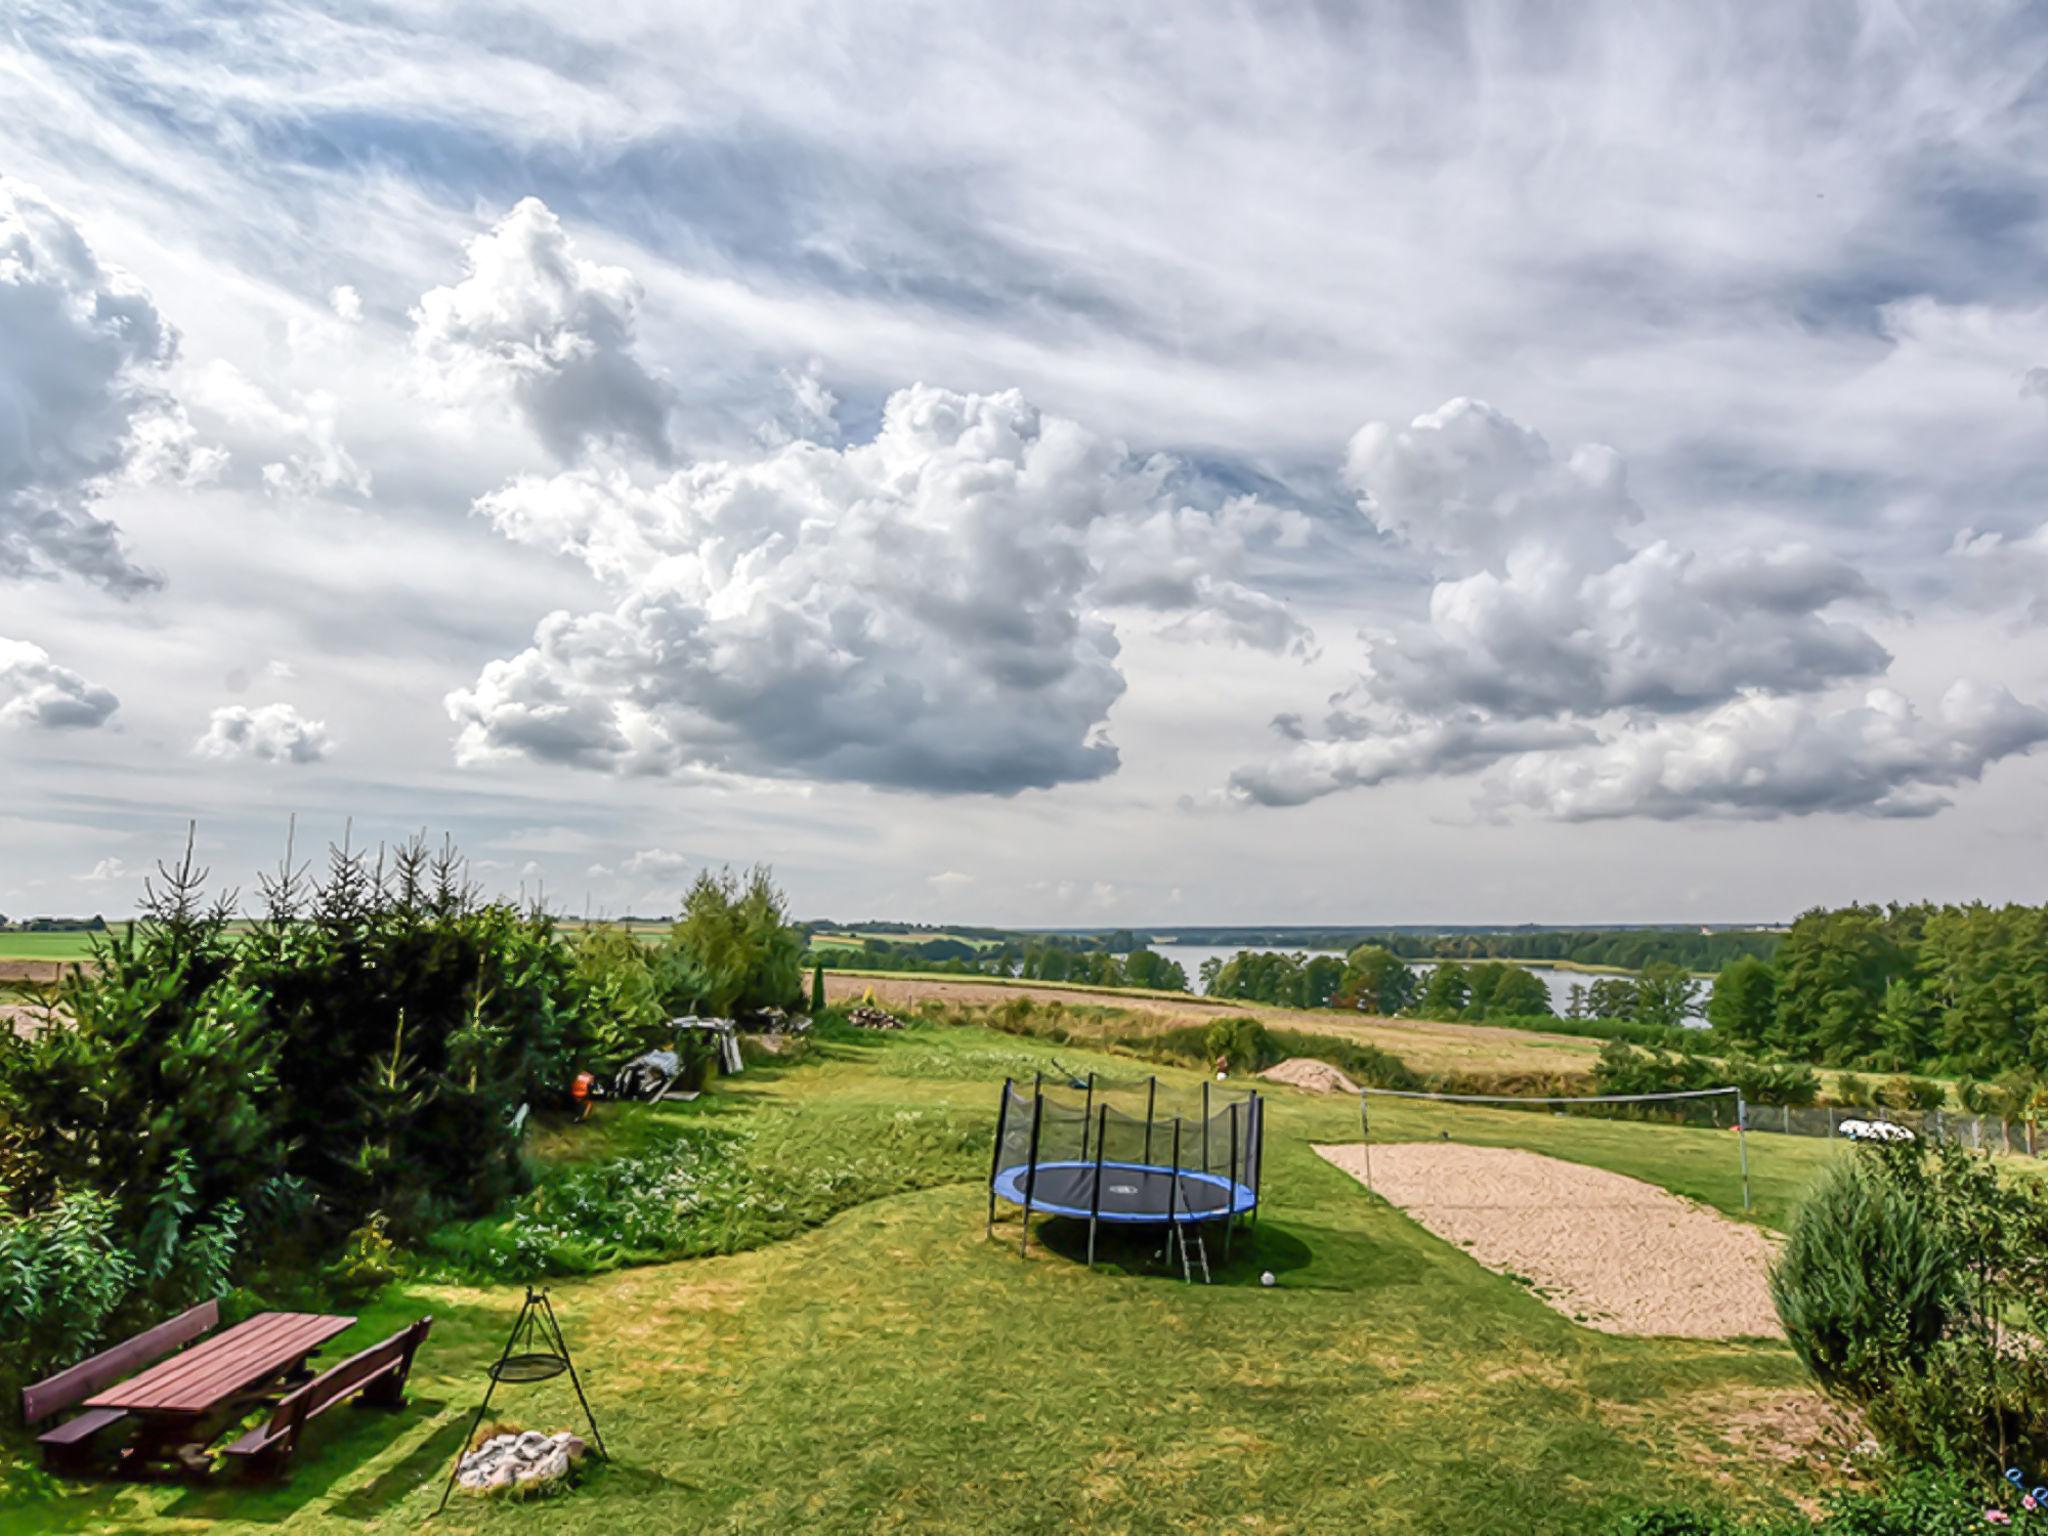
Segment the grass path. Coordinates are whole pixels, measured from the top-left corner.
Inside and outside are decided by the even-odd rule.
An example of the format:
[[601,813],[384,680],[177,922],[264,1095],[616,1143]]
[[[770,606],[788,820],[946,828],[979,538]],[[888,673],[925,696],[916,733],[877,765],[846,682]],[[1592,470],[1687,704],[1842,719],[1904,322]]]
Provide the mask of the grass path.
[[[1744,1422],[1805,1415],[1813,1402],[1784,1347],[1615,1338],[1574,1327],[1517,1284],[1434,1238],[1313,1155],[1313,1143],[1355,1137],[1355,1104],[1284,1091],[1272,1096],[1265,1213],[1254,1246],[1212,1287],[1188,1286],[1141,1265],[1087,1268],[1040,1243],[1019,1259],[1014,1217],[988,1242],[980,1170],[933,1167],[934,1185],[854,1207],[798,1237],[747,1253],[643,1267],[556,1286],[556,1301],[617,1464],[569,1496],[515,1509],[460,1501],[437,1527],[445,1531],[768,1532],[1591,1531],[1612,1511],[1649,1499],[1700,1495],[1780,1508],[1806,1476],[1757,1461]],[[413,1530],[430,1507],[518,1296],[505,1288],[394,1286],[363,1319],[366,1337],[424,1309],[437,1318],[403,1416],[340,1410],[319,1424],[292,1482],[280,1489],[55,1485],[18,1467],[0,1481],[0,1530],[240,1532]],[[819,1106],[876,1117],[993,1107],[995,1081],[1050,1057],[1039,1043],[971,1029],[915,1029],[720,1087],[721,1114]],[[1739,1212],[1739,1184],[1722,1134],[1501,1112],[1459,1111],[1459,1134],[1615,1168]],[[1757,1163],[1758,1217],[1775,1221],[1830,1148],[1777,1138]],[[573,1422],[573,1403],[561,1381],[504,1397],[506,1415],[548,1429]],[[1447,1110],[1391,1106],[1386,1134],[1429,1135]],[[1061,1047],[1061,1061],[1129,1073],[1132,1063]],[[632,1116],[688,1116],[701,1106],[666,1106]]]

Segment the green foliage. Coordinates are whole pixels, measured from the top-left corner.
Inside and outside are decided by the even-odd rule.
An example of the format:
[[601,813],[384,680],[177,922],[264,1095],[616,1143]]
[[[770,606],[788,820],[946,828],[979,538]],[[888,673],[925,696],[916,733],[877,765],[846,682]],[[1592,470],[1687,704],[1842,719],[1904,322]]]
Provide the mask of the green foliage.
[[1888,1108],[1925,1112],[1941,1108],[1946,1102],[1946,1091],[1940,1083],[1928,1079],[1909,1076],[1899,1076],[1891,1079],[1879,1088],[1877,1095],[1878,1102]]
[[2027,1524],[2014,1508],[2016,1497],[2009,1486],[1987,1486],[1965,1474],[1921,1471],[1898,1476],[1877,1490],[1836,1490],[1824,1497],[1825,1511],[1816,1523],[1803,1516],[1747,1521],[1714,1511],[1667,1507],[1627,1514],[1606,1527],[1605,1536],[1977,1536],[2000,1527],[1987,1523],[1986,1509],[1999,1509],[2014,1517],[2009,1529],[2026,1530]]
[[2002,1177],[1989,1158],[1952,1145],[1920,1143],[1872,1146],[1832,1169],[1798,1208],[1786,1246],[1772,1273],[1772,1293],[1792,1344],[1826,1389],[1863,1406],[1872,1425],[1895,1451],[1914,1460],[1947,1466],[2006,1465],[2016,1453],[2037,1457],[2048,1443],[2048,1364],[2038,1344],[2048,1326],[2048,1194],[2035,1180]]
[[1346,962],[1333,954],[1288,953],[1244,950],[1219,964],[1213,958],[1202,967],[1206,995],[1216,998],[1248,1001],[1286,1007],[1309,1009],[1327,1007],[1337,996],[1346,976]]
[[1750,1105],[1809,1105],[1819,1094],[1819,1075],[1804,1065],[1733,1056],[1722,1058],[1660,1050],[1640,1050],[1619,1039],[1604,1046],[1594,1072],[1598,1091],[1605,1094],[1643,1094],[1699,1090],[1718,1087],[1736,1087]]
[[606,1076],[647,1050],[669,1045],[672,1037],[649,950],[631,933],[615,925],[603,924],[585,929],[574,938],[571,974],[581,1016],[583,1049],[579,1065]]
[[1414,1003],[1418,989],[1416,973],[1403,961],[1382,945],[1360,945],[1347,954],[1344,969],[1333,1004],[1339,1008],[1354,1009],[1389,1017],[1399,1014]]
[[1215,1020],[1203,1030],[1203,1054],[1206,1061],[1226,1063],[1230,1071],[1244,1073],[1255,1072],[1279,1059],[1273,1052],[1273,1046],[1265,1028],[1257,1019],[1249,1017],[1234,1017]]
[[669,1013],[724,1017],[771,1008],[796,1008],[802,1003],[803,945],[768,868],[756,866],[743,882],[730,870],[701,872],[692,884],[655,968],[659,993]]
[[992,1126],[986,1114],[906,1108],[884,1118],[787,1112],[734,1128],[689,1121],[662,1121],[651,1106],[620,1106],[648,1129],[645,1144],[627,1155],[572,1166],[547,1176],[505,1217],[445,1228],[430,1239],[430,1257],[453,1276],[512,1280],[540,1274],[589,1274],[633,1263],[743,1250],[793,1235],[856,1204],[986,1174]]
[[827,997],[824,978],[825,966],[821,963],[813,966],[810,1001],[810,1011],[814,1018],[824,1013],[827,1007]]
[[1678,1027],[1699,1014],[1700,983],[1684,970],[1667,962],[1658,962],[1645,967],[1635,980],[1633,1003],[1629,1017],[1638,1022],[1667,1027]]
[[1766,1047],[1776,1015],[1776,973],[1767,961],[1750,955],[1732,960],[1716,977],[1705,1015],[1718,1036],[1742,1048],[1754,1051]]

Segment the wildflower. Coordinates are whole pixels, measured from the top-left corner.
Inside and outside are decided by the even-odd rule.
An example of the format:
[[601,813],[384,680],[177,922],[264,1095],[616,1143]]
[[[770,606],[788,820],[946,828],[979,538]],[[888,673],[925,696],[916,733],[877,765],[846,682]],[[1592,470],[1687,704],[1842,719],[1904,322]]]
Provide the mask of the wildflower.
[[2011,1518],[2007,1512],[1994,1507],[1985,1509],[1984,1516],[1986,1523],[1997,1526],[2009,1525]]

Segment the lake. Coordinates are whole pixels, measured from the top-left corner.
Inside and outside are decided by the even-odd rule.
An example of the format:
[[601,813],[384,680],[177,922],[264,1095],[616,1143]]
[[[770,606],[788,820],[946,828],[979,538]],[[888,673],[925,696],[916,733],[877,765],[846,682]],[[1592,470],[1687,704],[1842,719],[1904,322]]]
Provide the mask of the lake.
[[[1562,1016],[1568,1009],[1570,989],[1574,986],[1587,986],[1599,978],[1597,974],[1567,971],[1536,964],[1527,964],[1522,967],[1542,981],[1549,993],[1553,1011]],[[1226,960],[1240,951],[1241,946],[1219,946],[1163,944],[1154,946],[1155,952],[1180,964],[1186,971],[1191,987],[1200,991],[1199,968],[1203,961],[1213,956]],[[1699,1001],[1702,1008],[1711,992],[1711,978],[1700,978],[1702,988]],[[1430,961],[1410,961],[1411,967],[1419,973],[1432,969]]]

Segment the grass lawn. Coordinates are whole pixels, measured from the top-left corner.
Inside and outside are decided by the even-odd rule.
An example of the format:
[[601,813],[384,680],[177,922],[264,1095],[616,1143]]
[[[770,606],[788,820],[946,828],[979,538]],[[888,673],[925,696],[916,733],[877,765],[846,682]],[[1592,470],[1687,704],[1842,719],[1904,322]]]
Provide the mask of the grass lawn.
[[41,933],[0,931],[0,960],[66,961],[83,959],[89,956],[94,935],[83,931]]
[[[763,1157],[773,1175],[745,1173],[727,1194],[736,1243],[789,1233],[748,1250],[632,1267],[555,1283],[555,1300],[615,1461],[570,1494],[519,1507],[458,1500],[437,1527],[446,1531],[989,1532],[1584,1532],[1639,1501],[1689,1496],[1770,1508],[1809,1490],[1805,1474],[1762,1458],[1741,1427],[1761,1414],[1797,1415],[1808,1403],[1801,1370],[1783,1344],[1623,1339],[1580,1328],[1384,1205],[1312,1153],[1313,1142],[1357,1139],[1355,1102],[1278,1090],[1271,1101],[1264,1213],[1254,1240],[1212,1287],[1190,1286],[1138,1262],[1085,1269],[1053,1228],[1020,1259],[1014,1215],[984,1239],[986,1164],[998,1082],[1048,1061],[1052,1047],[975,1028],[916,1028],[826,1049],[808,1063],[747,1073],[692,1105],[616,1106],[590,1127],[544,1129],[534,1147],[554,1181],[712,1129],[739,1131],[733,1155]],[[403,1414],[339,1410],[314,1427],[291,1482],[278,1489],[55,1484],[16,1459],[0,1481],[0,1531],[340,1531],[413,1529],[430,1510],[519,1297],[517,1286],[413,1282],[388,1287],[357,1328],[367,1341],[424,1310],[436,1317]],[[1489,1111],[1375,1105],[1376,1136],[1455,1134],[1609,1166],[1740,1213],[1739,1179],[1727,1133]],[[1774,1223],[1834,1147],[1761,1136],[1751,1140],[1759,1219]],[[576,1422],[566,1380],[500,1393],[502,1418],[549,1430]],[[1133,1075],[1137,1063],[1061,1045],[1067,1066]]]

